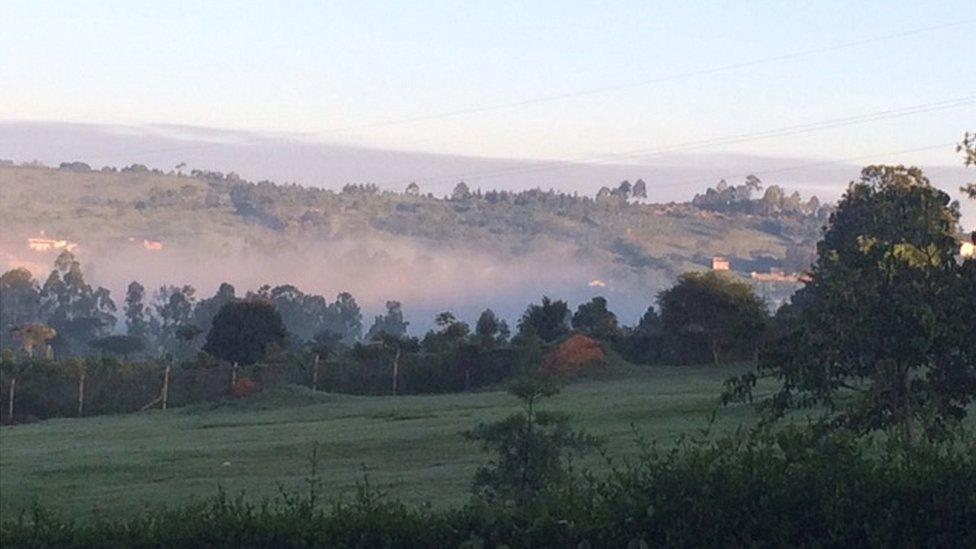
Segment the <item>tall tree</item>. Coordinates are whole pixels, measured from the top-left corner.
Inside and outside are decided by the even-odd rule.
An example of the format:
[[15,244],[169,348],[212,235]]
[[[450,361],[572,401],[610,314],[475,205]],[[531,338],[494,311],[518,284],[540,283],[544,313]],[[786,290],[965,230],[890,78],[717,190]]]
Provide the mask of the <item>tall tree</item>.
[[607,309],[607,300],[601,296],[593,297],[590,302],[581,304],[572,318],[572,325],[574,329],[601,340],[610,341],[617,337],[620,333],[620,328],[615,314]]
[[359,339],[362,333],[362,314],[361,309],[353,296],[346,291],[337,295],[336,300],[330,305],[330,309],[333,313],[326,324],[325,329],[341,335],[341,340],[345,345],[350,345]]
[[5,272],[0,278],[0,349],[16,347],[10,331],[17,327],[37,321],[40,307],[40,288],[30,272],[22,268],[18,268]]
[[794,304],[778,314],[779,330],[760,355],[758,372],[731,381],[728,397],[749,397],[757,378],[765,376],[779,380],[780,389],[761,404],[775,418],[795,407],[822,406],[832,422],[863,431],[898,426],[907,438],[914,441],[924,432],[935,435],[966,414],[966,407],[976,394],[976,338],[972,337],[976,319],[976,260],[956,261],[959,210],[947,194],[931,185],[919,169],[899,166],[871,166],[863,169],[860,180],[851,184],[828,223],[809,282],[793,300]]
[[124,315],[126,319],[127,334],[131,336],[145,340],[149,334],[151,317],[150,312],[145,304],[145,288],[139,283],[134,281],[129,284],[127,290],[124,305]]
[[451,195],[451,201],[463,201],[467,200],[471,197],[471,193],[469,188],[466,183],[462,181],[457,184],[454,188]]
[[744,358],[753,352],[764,327],[767,315],[765,305],[750,285],[730,274],[718,271],[682,273],[675,285],[659,294],[660,316],[666,344],[675,358],[696,356],[699,349],[707,349],[715,365],[720,365],[733,358]]
[[509,329],[505,320],[499,319],[491,309],[486,309],[479,317],[476,323],[475,332],[478,344],[483,348],[490,349],[505,344],[509,336]]
[[374,318],[374,322],[367,334],[367,339],[374,340],[378,335],[383,334],[395,337],[402,337],[406,335],[409,322],[405,321],[403,315],[402,306],[399,301],[386,301],[386,307],[387,311],[386,315],[378,315]]
[[530,304],[520,319],[518,325],[519,335],[523,338],[537,337],[544,342],[552,342],[568,333],[569,327],[570,311],[566,302],[561,300],[554,301],[545,295],[540,304]]
[[638,179],[633,185],[631,192],[632,198],[647,198],[647,188],[646,183],[642,179]]
[[435,319],[435,324],[441,328],[438,332],[432,331],[427,333],[423,341],[423,345],[425,349],[431,352],[446,352],[458,350],[462,344],[466,341],[470,332],[470,328],[467,323],[457,320],[453,314],[449,312],[442,312],[437,315]]
[[211,329],[207,335],[204,351],[222,360],[242,365],[248,365],[262,360],[272,346],[282,346],[287,333],[281,316],[270,302],[263,300],[233,300],[221,307],[214,319]]
[[204,299],[199,301],[194,308],[193,315],[193,324],[197,326],[206,334],[211,329],[213,319],[222,306],[236,298],[236,291],[233,285],[223,281],[219,286],[215,294],[209,298]]
[[116,307],[107,289],[101,287],[93,288],[85,281],[80,265],[71,252],[63,251],[56,260],[54,267],[40,292],[40,315],[42,320],[56,330],[59,336],[53,341],[56,353],[67,356],[83,354],[92,340],[110,333],[116,321],[115,317]]
[[155,293],[155,314],[153,325],[154,339],[160,352],[177,353],[180,347],[180,341],[177,333],[180,328],[192,323],[193,318],[195,289],[190,285],[179,286],[163,286]]

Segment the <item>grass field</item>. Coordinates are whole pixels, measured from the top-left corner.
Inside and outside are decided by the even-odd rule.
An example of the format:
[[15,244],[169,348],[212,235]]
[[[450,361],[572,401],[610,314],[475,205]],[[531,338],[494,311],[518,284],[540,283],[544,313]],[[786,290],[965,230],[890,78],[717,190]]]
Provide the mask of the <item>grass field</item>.
[[[309,471],[308,457],[314,441],[320,441],[320,470],[327,498],[350,494],[367,466],[371,481],[388,493],[414,503],[428,502],[437,507],[461,502],[467,497],[473,470],[485,459],[474,444],[463,439],[461,433],[479,422],[503,417],[516,409],[515,400],[504,392],[404,397],[360,397],[311,392],[301,388],[289,388],[239,401],[199,407],[108,417],[57,420],[0,429],[0,512],[6,519],[36,501],[70,516],[83,517],[94,510],[111,515],[129,513],[145,505],[172,504],[215,493],[220,485],[232,494],[245,490],[249,498],[274,495],[280,487],[301,487]],[[605,439],[611,456],[634,455],[634,427],[647,437],[668,444],[681,434],[706,428],[710,414],[717,409],[716,432],[754,421],[753,412],[747,407],[721,408],[718,403],[722,380],[733,372],[709,367],[650,367],[611,378],[574,383],[548,403],[548,408],[572,413],[578,426]],[[588,464],[598,470],[602,463],[595,457]]]

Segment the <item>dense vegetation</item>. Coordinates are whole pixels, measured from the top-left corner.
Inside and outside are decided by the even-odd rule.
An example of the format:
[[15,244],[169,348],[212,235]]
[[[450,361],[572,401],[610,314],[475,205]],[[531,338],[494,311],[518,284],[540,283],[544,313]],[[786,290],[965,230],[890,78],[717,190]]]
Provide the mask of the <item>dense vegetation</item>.
[[[269,257],[300,266],[317,255],[353,261],[367,270],[388,268],[403,248],[454,257],[476,255],[498,265],[517,265],[521,260],[588,265],[588,270],[572,280],[573,288],[583,288],[593,277],[612,278],[619,291],[656,293],[685,271],[709,267],[714,256],[727,256],[735,269],[744,272],[780,267],[792,273],[808,266],[819,231],[831,206],[793,208],[789,200],[753,211],[741,207],[697,206],[690,203],[651,204],[623,183],[594,197],[537,189],[519,192],[468,190],[437,197],[413,187],[395,193],[369,185],[349,185],[338,191],[267,182],[248,182],[233,174],[196,171],[190,174],[159,173],[137,166],[116,170],[0,165],[0,212],[5,230],[0,237],[0,253],[17,262],[32,262],[37,255],[25,250],[25,239],[39,236],[39,232],[79,243],[86,257],[118,257],[127,264],[102,265],[102,271],[149,271],[144,262],[159,266],[158,257],[171,254],[175,261],[220,257],[240,258]],[[336,292],[357,290],[330,280],[314,279]],[[143,241],[159,242],[166,249],[155,253],[142,248]],[[378,295],[373,302],[404,297],[395,295]],[[311,277],[288,280],[309,287]],[[778,302],[790,294],[786,290],[771,296]],[[166,284],[187,283],[178,278]]]
[[760,432],[709,442],[691,440],[668,452],[647,444],[638,459],[617,467],[605,480],[575,476],[571,482],[554,482],[545,486],[529,504],[508,505],[477,499],[460,508],[440,511],[410,506],[384,496],[365,479],[352,501],[322,504],[313,467],[306,492],[283,492],[277,499],[258,505],[223,494],[194,504],[147,511],[127,520],[101,516],[82,522],[69,522],[38,509],[0,525],[0,541],[4,546],[131,547],[470,547],[493,546],[525,547],[768,546],[901,546],[962,547],[976,541],[976,493],[976,450],[971,441],[947,445],[906,448],[896,442],[875,446],[843,436],[789,429],[778,434]]
[[[760,545],[779,546],[964,546],[976,541],[976,446],[961,425],[976,391],[976,351],[969,327],[976,324],[976,259],[958,258],[959,210],[915,168],[872,166],[852,185],[830,217],[808,282],[791,303],[770,318],[752,288],[723,273],[683,274],[633,328],[621,327],[602,297],[583,304],[573,313],[565,302],[547,298],[526,308],[514,334],[487,309],[474,329],[445,311],[423,339],[408,336],[400,302],[390,301],[361,342],[358,333],[314,329],[296,337],[299,327],[315,326],[340,306],[293,289],[264,288],[241,299],[230,289],[201,326],[195,323],[190,289],[171,291],[151,315],[130,323],[128,336],[101,336],[97,331],[115,311],[107,292],[87,286],[70,254],[62,254],[46,286],[37,291],[22,273],[10,277],[24,292],[6,295],[6,301],[28,309],[36,304],[42,322],[18,309],[22,352],[28,356],[59,336],[57,327],[77,336],[61,348],[61,363],[38,359],[60,371],[71,365],[79,381],[78,411],[81,415],[86,368],[75,358],[82,345],[123,355],[157,347],[167,365],[183,352],[186,369],[231,366],[229,395],[246,396],[253,386],[239,383],[238,368],[251,364],[254,379],[312,358],[314,388],[321,358],[345,357],[357,365],[364,389],[376,363],[389,366],[389,394],[403,392],[401,369],[411,357],[446,368],[425,379],[424,391],[448,379],[463,379],[463,389],[470,389],[475,358],[505,353],[507,370],[492,382],[513,378],[510,391],[523,402],[521,412],[476,426],[465,434],[489,455],[473,477],[471,503],[447,511],[411,507],[385,498],[364,479],[353,502],[321,506],[315,453],[305,495],[283,490],[278,500],[258,505],[221,496],[199,503],[117,520],[100,518],[79,525],[40,510],[0,526],[2,541],[13,544],[189,546],[540,546]],[[725,401],[758,397],[767,419],[780,419],[796,408],[814,411],[814,419],[801,426],[763,426],[725,437],[684,440],[664,451],[638,438],[639,458],[616,463],[608,452],[609,475],[576,469],[574,456],[600,447],[602,441],[572,427],[568,416],[539,409],[541,401],[559,392],[551,378],[553,357],[570,342],[589,348],[579,337],[626,356],[688,359],[705,351],[717,366],[730,360],[757,356],[757,371],[728,379]],[[765,205],[753,206],[749,195],[759,184],[751,180],[742,188],[721,187],[696,199],[704,209],[752,212],[754,207],[788,208],[804,216],[819,215],[819,206],[771,195]],[[276,201],[248,195],[255,187],[234,187],[245,214],[276,231],[288,225],[270,208]],[[16,377],[33,372],[8,351],[3,360],[12,395]],[[601,194],[600,200],[625,202],[634,189],[630,184]],[[449,201],[494,201],[459,185]],[[755,393],[764,376],[774,381],[773,391]],[[133,297],[125,312],[142,311],[146,307]],[[184,321],[172,322],[163,317],[169,306]],[[287,317],[301,318],[292,332]],[[193,340],[207,332],[202,349]],[[363,186],[351,192],[375,193]]]

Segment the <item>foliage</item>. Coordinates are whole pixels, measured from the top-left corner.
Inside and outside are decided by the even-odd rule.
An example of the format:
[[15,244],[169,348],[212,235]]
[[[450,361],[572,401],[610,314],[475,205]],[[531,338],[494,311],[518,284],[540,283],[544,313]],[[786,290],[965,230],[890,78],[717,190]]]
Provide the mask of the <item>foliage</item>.
[[504,319],[499,319],[491,309],[487,309],[482,312],[477,320],[475,327],[475,335],[478,343],[482,348],[489,349],[506,344],[510,335],[508,324]]
[[124,305],[124,314],[126,321],[127,334],[134,337],[147,338],[150,334],[150,312],[145,303],[145,287],[136,281],[132,281],[129,285],[127,289]]
[[695,195],[691,204],[705,210],[729,214],[743,213],[773,217],[782,216],[818,219],[829,213],[829,208],[823,207],[816,196],[811,196],[805,204],[798,192],[787,195],[781,187],[774,185],[767,188],[761,198],[755,200],[752,196],[762,190],[762,183],[755,175],[749,175],[742,185],[729,185],[722,179],[715,188],[708,188],[705,193]]
[[519,506],[527,505],[548,489],[571,480],[567,462],[572,452],[582,452],[597,447],[598,440],[584,433],[572,430],[569,425],[569,417],[563,414],[537,410],[539,400],[557,395],[559,390],[552,382],[533,378],[523,378],[512,383],[508,391],[520,400],[524,410],[499,421],[481,424],[464,434],[467,438],[479,442],[483,450],[491,455],[489,462],[478,469],[474,481],[475,494],[489,501],[511,502]]
[[606,299],[601,296],[596,296],[588,303],[584,303],[579,306],[571,321],[573,329],[580,331],[592,337],[605,341],[612,341],[620,334],[620,328],[615,314],[608,310]]
[[675,285],[659,294],[660,319],[669,358],[695,357],[695,349],[707,350],[714,364],[718,366],[734,358],[752,358],[767,319],[765,304],[758,298],[751,286],[727,273],[716,271],[691,272],[681,275]]
[[[957,147],[957,152],[962,152],[964,155],[964,166],[976,166],[976,131],[971,134],[968,131],[964,136],[962,141]],[[970,183],[960,189],[971,198],[976,199],[976,183]]]
[[566,302],[561,300],[552,300],[544,295],[540,304],[530,304],[518,322],[519,337],[523,339],[538,338],[544,342],[552,342],[569,332],[570,311]]
[[183,506],[149,508],[129,519],[96,513],[84,521],[68,521],[38,506],[31,512],[0,522],[0,545],[14,547],[301,547],[322,546],[361,547],[647,547],[656,546],[701,547],[777,546],[854,547],[966,547],[976,542],[976,499],[971,488],[976,482],[976,450],[971,439],[959,443],[908,448],[897,444],[872,445],[839,435],[825,436],[815,431],[789,429],[781,433],[755,432],[715,441],[687,440],[670,452],[645,443],[641,458],[615,470],[608,479],[584,478],[555,487],[529,505],[508,507],[475,501],[458,508],[436,511],[426,506],[412,507],[387,497],[364,476],[352,498],[321,506],[314,469],[303,492],[283,490],[277,498],[256,504],[220,491],[216,496]]
[[81,355],[90,341],[110,333],[116,321],[114,315],[116,308],[108,290],[101,287],[93,288],[85,281],[80,265],[72,253],[66,250],[59,255],[55,262],[54,268],[40,290],[40,308],[38,315],[47,324],[56,330],[58,335],[52,343],[56,353],[64,355]]
[[0,349],[16,348],[12,336],[12,330],[23,325],[37,321],[40,307],[40,289],[30,272],[22,268],[18,268],[5,272],[0,278]]
[[653,364],[660,363],[664,357],[663,345],[664,347],[663,330],[660,318],[653,306],[649,306],[635,327],[623,329],[621,334],[614,343],[614,347],[625,359],[636,364]]
[[757,376],[772,376],[780,382],[780,389],[761,404],[775,418],[796,407],[820,407],[834,422],[864,431],[900,425],[904,435],[914,441],[920,429],[934,436],[965,415],[967,405],[976,394],[976,344],[971,327],[976,326],[976,260],[956,261],[959,212],[946,193],[932,186],[918,168],[873,166],[863,169],[860,181],[852,184],[841,201],[818,248],[818,259],[811,273],[812,279],[788,307],[777,316],[778,329],[760,355],[758,373],[731,380],[729,397],[749,398]]
[[91,342],[91,346],[98,350],[125,358],[137,354],[145,349],[145,342],[140,338],[135,336],[125,335],[112,335],[97,339]]
[[435,318],[435,324],[441,329],[437,331],[430,330],[425,336],[421,344],[426,352],[455,352],[460,350],[462,346],[466,344],[470,333],[470,328],[467,323],[457,320],[451,312],[442,312]]
[[381,334],[385,334],[396,337],[401,337],[406,335],[409,322],[405,321],[403,315],[402,306],[399,301],[386,301],[386,307],[387,311],[386,315],[377,315],[374,319],[373,323],[366,335],[366,340],[373,340]]
[[279,347],[283,344],[287,332],[280,315],[271,303],[261,300],[236,300],[226,303],[218,312],[213,321],[213,325],[207,336],[204,350],[219,359],[244,365],[252,364],[262,359],[272,346]]

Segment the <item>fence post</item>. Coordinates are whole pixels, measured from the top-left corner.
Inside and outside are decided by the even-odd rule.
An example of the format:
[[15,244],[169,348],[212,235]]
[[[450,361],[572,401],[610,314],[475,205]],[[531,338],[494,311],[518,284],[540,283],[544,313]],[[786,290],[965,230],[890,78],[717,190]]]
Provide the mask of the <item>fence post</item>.
[[14,415],[14,411],[15,389],[17,380],[16,377],[12,377],[9,388],[8,411],[8,421],[12,422]]
[[171,364],[168,361],[164,370],[164,375],[162,391],[161,396],[161,408],[166,411],[168,402],[168,396],[170,373]]
[[398,368],[401,351],[400,347],[398,345],[395,355],[393,363],[393,376],[392,391],[394,396],[398,395],[397,394],[398,386]]
[[79,375],[78,396],[78,410],[77,414],[80,418],[83,414],[84,404],[84,398],[86,373],[83,369]]
[[314,356],[314,360],[312,374],[312,389],[317,390],[318,383],[319,367],[319,363],[320,357],[317,352]]

